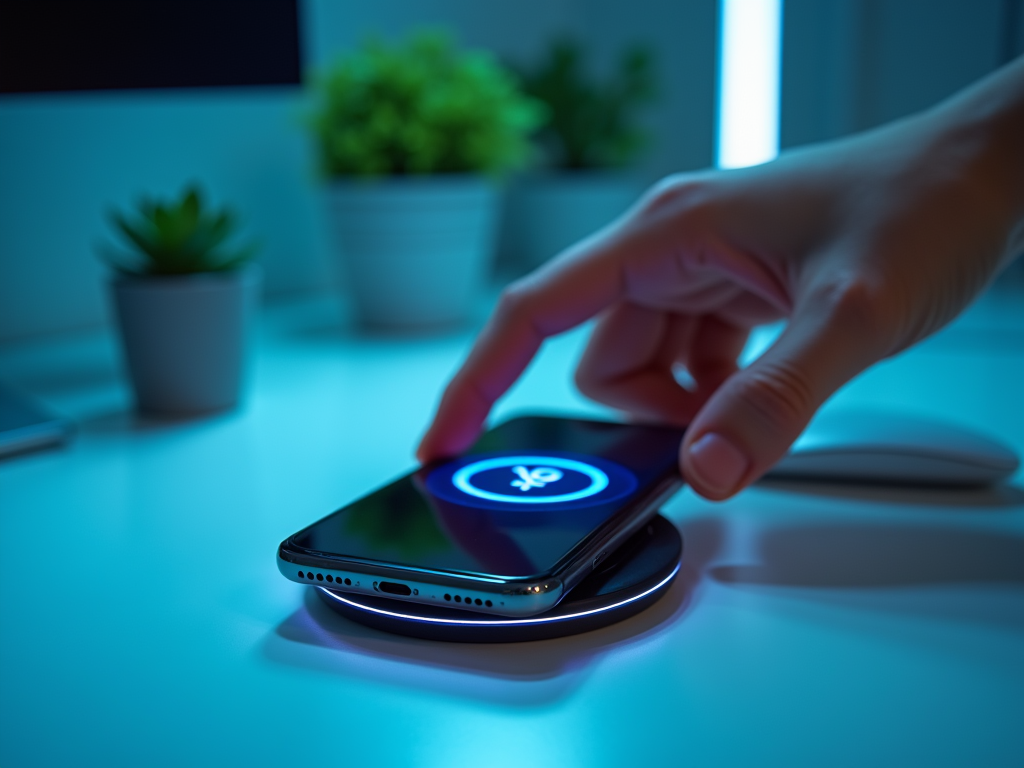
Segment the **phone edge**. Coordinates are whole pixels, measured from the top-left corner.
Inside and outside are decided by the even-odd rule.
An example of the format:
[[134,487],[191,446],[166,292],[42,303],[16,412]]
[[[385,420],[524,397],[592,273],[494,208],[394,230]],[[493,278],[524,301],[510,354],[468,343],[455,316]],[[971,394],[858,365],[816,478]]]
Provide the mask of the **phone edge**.
[[[284,577],[296,583],[393,600],[397,603],[409,603],[514,617],[533,616],[551,609],[574,587],[656,514],[660,509],[684,484],[681,477],[671,476],[654,486],[645,499],[636,504],[636,512],[604,537],[591,542],[571,561],[550,573],[522,579],[504,579],[455,575],[438,571],[414,571],[386,565],[372,565],[348,561],[341,568],[342,563],[288,550],[286,546],[295,535],[280,543],[277,556],[278,569]],[[379,584],[391,580],[412,590],[409,596],[382,593]],[[482,589],[477,585],[494,583],[495,589]],[[433,580],[424,580],[418,576],[430,576]]]

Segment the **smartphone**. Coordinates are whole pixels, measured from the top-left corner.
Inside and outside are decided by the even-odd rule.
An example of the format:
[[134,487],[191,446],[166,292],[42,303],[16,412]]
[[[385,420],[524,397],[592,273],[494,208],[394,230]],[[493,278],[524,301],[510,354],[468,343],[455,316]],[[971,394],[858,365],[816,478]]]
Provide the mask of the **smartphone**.
[[457,458],[427,465],[357,500],[284,540],[279,546],[277,562],[283,576],[300,583],[430,605],[515,617],[535,615],[549,610],[655,514],[682,485],[677,456],[683,433],[680,429],[541,416],[527,416],[509,420],[484,434],[469,452]]
[[74,433],[74,426],[69,420],[51,413],[42,406],[25,396],[0,384],[0,458],[38,449],[61,444],[68,441]]

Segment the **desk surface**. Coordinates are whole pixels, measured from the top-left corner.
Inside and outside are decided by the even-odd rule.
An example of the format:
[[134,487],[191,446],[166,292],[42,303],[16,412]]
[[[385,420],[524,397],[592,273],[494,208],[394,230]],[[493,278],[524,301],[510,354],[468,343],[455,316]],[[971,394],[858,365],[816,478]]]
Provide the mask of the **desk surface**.
[[[132,416],[112,340],[101,335],[0,348],[0,374],[81,421],[80,434],[69,448],[0,462],[0,766],[364,765],[389,766],[1023,766],[1024,762],[1024,475],[1000,490],[945,492],[762,484],[718,506],[682,491],[665,509],[686,538],[685,574],[659,604],[623,624],[574,638],[519,645],[457,646],[388,636],[344,621],[275,570],[275,547],[284,536],[412,466],[411,451],[442,385],[468,347],[470,332],[419,340],[361,336],[344,330],[329,298],[273,308],[262,317],[253,388],[244,409],[199,421],[152,421]],[[1024,303],[1019,293],[990,295],[941,335],[867,373],[840,392],[834,404],[893,407],[962,421],[998,435],[1024,454]],[[570,372],[585,335],[577,331],[551,341],[497,414],[534,409],[602,413],[571,391]],[[206,543],[229,538],[231,551],[215,553]]]

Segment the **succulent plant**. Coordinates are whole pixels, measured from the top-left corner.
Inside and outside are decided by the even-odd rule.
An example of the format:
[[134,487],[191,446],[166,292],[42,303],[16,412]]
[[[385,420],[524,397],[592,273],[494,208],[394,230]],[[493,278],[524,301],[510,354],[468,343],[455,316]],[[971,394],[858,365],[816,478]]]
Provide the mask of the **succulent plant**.
[[523,165],[531,153],[530,134],[543,120],[544,106],[522,94],[513,75],[486,52],[459,50],[448,35],[440,31],[422,31],[393,46],[373,39],[337,62],[317,79],[317,104],[308,121],[319,143],[321,167],[327,176],[366,176],[457,173],[501,173]]
[[537,134],[537,139],[546,152],[550,164],[555,167],[571,169],[615,167],[627,164],[646,143],[647,137],[636,125],[636,109],[652,99],[655,93],[655,81],[652,56],[648,48],[638,45],[624,51],[615,74],[603,82],[587,75],[584,52],[580,45],[569,39],[560,39],[553,43],[545,60],[536,69],[520,71],[523,88],[527,94],[543,102],[549,110],[549,120]]
[[114,210],[109,215],[112,225],[123,241],[124,248],[116,248],[106,244],[99,246],[100,256],[117,271],[125,274],[141,276],[163,276],[226,271],[239,268],[249,261],[256,251],[256,245],[250,244],[240,247],[229,243],[237,229],[237,219],[231,209],[210,210],[204,204],[203,196],[197,185],[185,188],[177,200],[162,202],[144,198],[139,202],[137,214],[133,218]]

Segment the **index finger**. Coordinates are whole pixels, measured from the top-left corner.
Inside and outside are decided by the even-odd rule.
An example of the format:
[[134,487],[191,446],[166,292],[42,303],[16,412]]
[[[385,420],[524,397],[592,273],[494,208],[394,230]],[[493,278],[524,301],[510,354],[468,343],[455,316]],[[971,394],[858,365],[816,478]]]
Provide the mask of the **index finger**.
[[583,241],[533,273],[509,285],[503,292],[497,307],[477,339],[468,357],[446,388],[433,421],[416,452],[422,462],[458,453],[469,447],[476,438],[493,404],[518,378],[535,355],[544,339],[579,325],[619,299],[625,291],[615,238],[602,231]]

